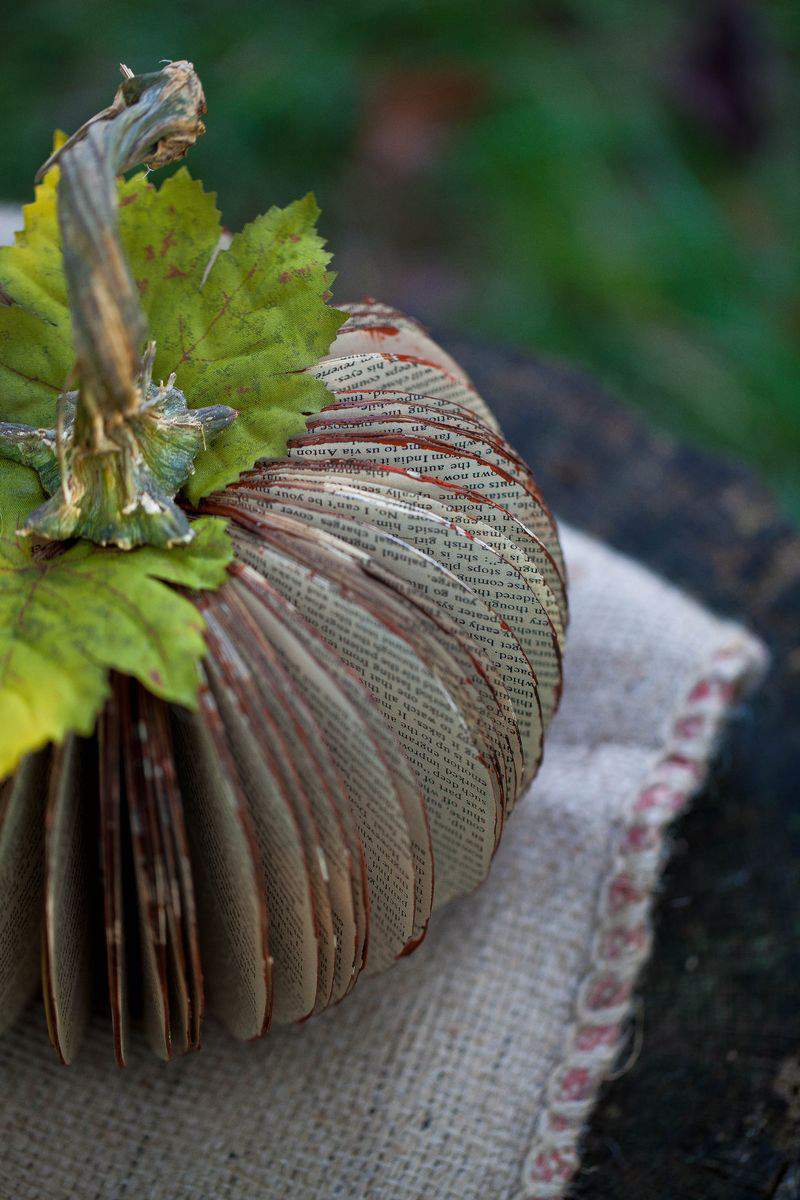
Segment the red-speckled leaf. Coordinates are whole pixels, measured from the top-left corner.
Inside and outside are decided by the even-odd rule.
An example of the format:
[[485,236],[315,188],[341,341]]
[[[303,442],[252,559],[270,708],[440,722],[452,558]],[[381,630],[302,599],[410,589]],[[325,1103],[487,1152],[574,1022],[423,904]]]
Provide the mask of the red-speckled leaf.
[[[326,303],[329,257],[315,228],[319,211],[312,196],[259,217],[233,238],[230,248],[218,252],[223,229],[214,199],[183,167],[156,188],[142,172],[119,184],[121,238],[157,350],[155,378],[175,373],[191,407],[226,402],[239,410],[241,417],[199,456],[186,493],[194,500],[232,480],[259,458],[282,455],[288,436],[302,430],[302,412],[319,410],[329,398],[321,384],[297,374],[325,354],[345,317]],[[12,247],[0,248],[0,289],[14,303],[0,306],[0,419],[51,427],[55,424],[55,399],[67,382],[74,360],[56,210],[57,167],[37,189],[35,202],[25,208],[25,227]]]

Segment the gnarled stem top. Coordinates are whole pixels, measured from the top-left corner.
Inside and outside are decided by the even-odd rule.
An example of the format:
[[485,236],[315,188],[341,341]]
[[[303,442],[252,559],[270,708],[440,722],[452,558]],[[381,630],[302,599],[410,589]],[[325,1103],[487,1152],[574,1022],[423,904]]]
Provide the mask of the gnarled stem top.
[[182,156],[204,131],[201,115],[206,109],[202,86],[190,62],[172,62],[159,72],[136,76],[123,67],[125,77],[112,104],[85,124],[44,164],[39,176],[58,162],[61,174],[58,192],[58,213],[80,383],[77,435],[83,418],[128,412],[137,406],[140,359],[147,331],[136,288],[126,264],[119,239],[116,176],[142,163],[160,167]]

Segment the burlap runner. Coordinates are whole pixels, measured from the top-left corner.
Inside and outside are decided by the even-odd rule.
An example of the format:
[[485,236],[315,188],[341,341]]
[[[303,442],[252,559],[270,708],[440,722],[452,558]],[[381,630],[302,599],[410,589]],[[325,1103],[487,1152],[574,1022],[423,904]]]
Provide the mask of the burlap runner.
[[552,728],[541,775],[513,816],[485,887],[436,916],[423,948],[384,977],[363,981],[342,1006],[302,1027],[243,1046],[211,1026],[202,1053],[163,1067],[138,1046],[127,1072],[114,1069],[108,1024],[97,1021],[75,1067],[57,1066],[39,1015],[33,1014],[0,1043],[0,1194],[4,1200],[124,1200],[335,1200],[504,1200],[560,1196],[577,1164],[577,1140],[601,1082],[613,1065],[638,969],[649,948],[648,908],[660,865],[662,829],[700,786],[726,712],[764,667],[764,649],[740,628],[720,621],[640,567],[580,534],[566,530],[565,548],[570,569],[572,612],[563,706]]

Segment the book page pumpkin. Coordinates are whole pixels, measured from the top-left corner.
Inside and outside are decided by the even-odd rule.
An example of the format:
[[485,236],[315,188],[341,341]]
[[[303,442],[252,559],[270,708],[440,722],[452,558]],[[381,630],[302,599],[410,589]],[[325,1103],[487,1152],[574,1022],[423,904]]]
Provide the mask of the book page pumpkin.
[[[279,233],[272,233],[261,281],[245,270],[238,300],[226,281],[246,240],[196,266],[199,289],[219,287],[224,313],[236,312],[228,354],[252,374],[268,352],[283,366],[258,384],[261,405],[283,396],[281,452],[265,441],[259,454],[253,410],[234,411],[248,387],[230,385],[223,338],[206,358],[213,330],[187,344],[166,384],[153,382],[160,342],[156,317],[148,330],[118,236],[116,175],[143,160],[155,166],[181,155],[201,129],[204,98],[191,64],[174,63],[152,76],[127,76],[114,104],[58,150],[61,245],[77,367],[70,388],[53,398],[52,431],[8,421],[0,426],[2,453],[39,479],[48,499],[22,514],[13,548],[42,598],[55,580],[66,595],[82,562],[88,588],[101,575],[108,592],[104,631],[128,618],[121,562],[145,564],[137,615],[150,639],[168,643],[190,608],[203,648],[192,661],[198,687],[186,696],[137,662],[104,651],[98,714],[33,742],[0,790],[0,1026],[8,1027],[41,983],[51,1040],[64,1063],[73,1059],[102,972],[119,1064],[125,1063],[134,1025],[163,1060],[199,1046],[206,1009],[242,1039],[306,1018],[346,998],[363,973],[380,972],[420,945],[435,909],[483,882],[514,805],[539,767],[548,726],[559,701],[568,604],[558,529],[531,476],[465,373],[413,320],[372,299],[346,306],[340,317],[324,303],[325,265],[284,267]],[[226,570],[202,573],[204,546],[224,521],[233,551]],[[243,418],[256,448],[227,437]],[[276,313],[295,312],[292,338],[278,330]],[[86,551],[77,566],[62,544],[77,537]],[[40,316],[35,302],[13,294],[11,307]],[[156,623],[166,597],[176,604],[170,623]],[[81,643],[91,659],[93,627],[88,616]],[[16,585],[23,566],[12,560],[7,577]],[[217,437],[214,470],[202,457]]]

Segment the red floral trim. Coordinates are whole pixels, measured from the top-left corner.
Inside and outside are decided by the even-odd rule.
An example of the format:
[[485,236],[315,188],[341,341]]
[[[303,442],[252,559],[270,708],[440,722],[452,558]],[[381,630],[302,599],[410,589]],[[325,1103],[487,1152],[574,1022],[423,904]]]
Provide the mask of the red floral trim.
[[521,1188],[514,1200],[559,1200],[580,1164],[578,1142],[603,1082],[609,1077],[618,1054],[635,984],[652,942],[649,920],[653,892],[663,865],[665,827],[685,808],[704,782],[715,746],[732,704],[760,678],[766,666],[767,654],[757,641],[741,639],[714,655],[708,670],[691,688],[682,709],[673,722],[665,746],[631,804],[629,818],[618,841],[611,870],[601,891],[590,955],[590,967],[579,988],[561,1062],[554,1069],[547,1084],[545,1106],[522,1169]]

